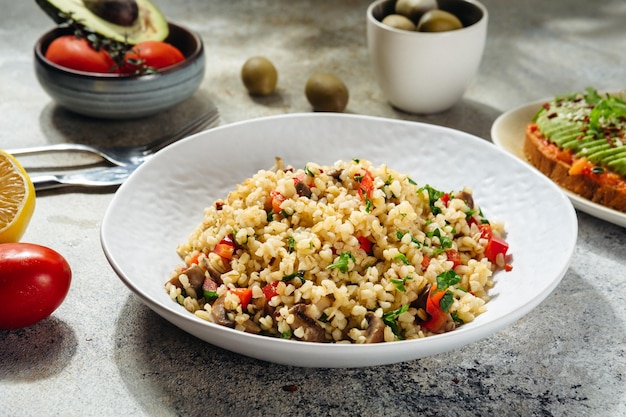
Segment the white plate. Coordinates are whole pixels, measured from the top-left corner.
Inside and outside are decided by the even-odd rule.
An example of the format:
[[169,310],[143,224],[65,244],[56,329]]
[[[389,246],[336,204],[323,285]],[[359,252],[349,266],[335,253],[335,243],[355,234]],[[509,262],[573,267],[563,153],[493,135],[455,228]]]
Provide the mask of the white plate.
[[[494,144],[531,165],[527,160],[523,152],[526,125],[530,122],[542,105],[551,99],[548,98],[523,105],[504,113],[498,117],[492,126],[491,135]],[[620,226],[626,227],[626,214],[591,201],[565,189],[562,189],[576,208],[588,214]]]
[[[310,367],[354,367],[387,364],[415,359],[451,350],[488,336],[525,315],[545,299],[561,280],[569,265],[577,237],[577,219],[572,205],[553,183],[519,160],[482,139],[451,129],[419,123],[341,114],[310,113],[275,116],[231,124],[205,131],[167,147],[141,166],[117,192],[105,214],[101,230],[101,241],[106,257],[123,282],[153,310],[180,328],[210,343],[244,355],[281,364]],[[497,272],[487,312],[455,331],[422,339],[370,345],[322,344],[293,341],[245,333],[201,320],[170,299],[163,286],[173,268],[181,261],[174,250],[201,221],[204,209],[248,177],[273,165],[275,156],[281,156],[287,164],[303,167],[309,161],[328,165],[340,159],[365,158],[377,165],[385,163],[401,172],[408,173],[419,183],[445,190],[457,190],[466,185],[473,187],[475,200],[488,218],[505,220],[513,265],[512,272]]]

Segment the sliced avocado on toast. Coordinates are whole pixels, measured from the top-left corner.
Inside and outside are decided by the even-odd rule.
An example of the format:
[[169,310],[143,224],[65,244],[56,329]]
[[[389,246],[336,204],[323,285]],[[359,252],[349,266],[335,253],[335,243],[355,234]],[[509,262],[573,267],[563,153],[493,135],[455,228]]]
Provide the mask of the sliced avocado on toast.
[[148,0],[36,0],[37,4],[58,24],[66,23],[70,18],[86,28],[104,37],[119,42],[124,42],[131,45],[150,40],[162,41],[169,35],[169,27],[167,21],[159,9]]
[[534,117],[534,121],[546,139],[565,150],[569,150],[577,156],[582,157],[599,166],[607,168],[626,178],[626,102],[616,95],[601,95],[591,88],[587,88],[586,93],[577,93],[557,98],[543,106]]

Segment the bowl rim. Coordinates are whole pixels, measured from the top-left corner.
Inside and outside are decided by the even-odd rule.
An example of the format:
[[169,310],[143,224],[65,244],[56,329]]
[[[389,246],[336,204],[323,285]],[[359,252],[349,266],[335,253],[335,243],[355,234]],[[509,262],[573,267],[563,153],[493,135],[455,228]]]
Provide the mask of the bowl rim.
[[138,80],[151,80],[179,70],[192,65],[195,61],[203,55],[204,49],[202,38],[194,31],[184,27],[168,21],[168,25],[170,32],[165,40],[171,37],[172,31],[187,34],[193,40],[194,46],[192,52],[185,56],[185,60],[165,68],[153,74],[141,74],[141,75],[110,73],[98,73],[76,70],[59,65],[52,62],[45,57],[45,52],[44,45],[46,49],[50,42],[60,36],[72,33],[72,28],[58,26],[44,33],[37,41],[34,47],[35,60],[48,70],[53,71],[68,76],[91,79],[106,82],[110,82]]
[[374,14],[375,9],[385,3],[397,1],[395,0],[374,0],[368,7],[366,11],[366,18],[369,23],[374,25],[383,30],[408,36],[419,37],[439,37],[454,36],[460,33],[463,33],[469,30],[473,30],[482,23],[487,22],[489,17],[488,11],[485,5],[477,0],[457,0],[460,2],[467,3],[477,8],[482,14],[482,15],[477,21],[459,29],[440,32],[427,32],[413,31],[395,28],[391,26],[382,23],[382,19],[377,18]]

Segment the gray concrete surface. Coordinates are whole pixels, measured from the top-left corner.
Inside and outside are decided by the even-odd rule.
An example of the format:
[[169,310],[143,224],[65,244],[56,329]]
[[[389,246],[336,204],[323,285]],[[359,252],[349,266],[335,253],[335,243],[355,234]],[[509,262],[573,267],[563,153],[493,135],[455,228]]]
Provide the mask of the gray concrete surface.
[[[99,241],[100,220],[115,190],[69,190],[39,194],[35,213],[24,240],[49,246],[65,254],[75,273],[69,297],[52,317],[30,328],[0,332],[0,416],[245,416],[297,415],[320,416],[622,416],[626,415],[626,230],[579,211],[579,236],[572,263],[559,287],[539,307],[519,321],[491,337],[455,351],[407,363],[359,369],[298,369],[266,363],[229,353],[186,334],[152,312],[122,284],[104,258]],[[501,113],[529,101],[591,86],[604,90],[626,89],[625,37],[626,4],[623,0],[511,1],[484,0],[490,12],[488,40],[479,74],[461,103],[443,114],[418,117],[393,110],[385,101],[372,78],[365,41],[365,0],[330,1],[280,0],[233,1],[183,0],[173,2],[154,0],[170,20],[200,32],[207,49],[207,75],[195,100],[214,102],[221,110],[223,124],[273,114],[311,111],[303,93],[306,80],[313,71],[330,71],[342,77],[351,91],[347,112],[427,122],[453,127],[489,139],[490,126]],[[123,123],[104,123],[78,117],[55,106],[39,86],[34,75],[32,47],[39,35],[54,25],[33,1],[0,1],[0,148],[70,141],[101,143],[141,142],[170,126],[179,112],[187,112],[193,101],[158,117]],[[271,57],[280,72],[278,94],[264,99],[251,98],[242,87],[238,74],[245,59],[258,53]],[[44,165],[63,163],[61,156],[50,156]]]

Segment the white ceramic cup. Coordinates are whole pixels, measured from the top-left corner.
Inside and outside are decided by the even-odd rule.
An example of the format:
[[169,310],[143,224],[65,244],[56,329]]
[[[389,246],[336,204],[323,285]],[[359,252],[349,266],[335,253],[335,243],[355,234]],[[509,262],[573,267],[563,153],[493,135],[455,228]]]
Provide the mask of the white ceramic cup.
[[376,0],[367,8],[367,41],[370,58],[376,79],[383,93],[392,106],[406,112],[418,114],[431,114],[441,112],[451,107],[460,100],[477,73],[482,57],[486,39],[488,19],[487,9],[476,0],[438,0],[439,8],[452,12],[462,21],[464,28],[455,30],[435,33],[400,30],[381,23],[383,18],[394,11],[395,0]]

